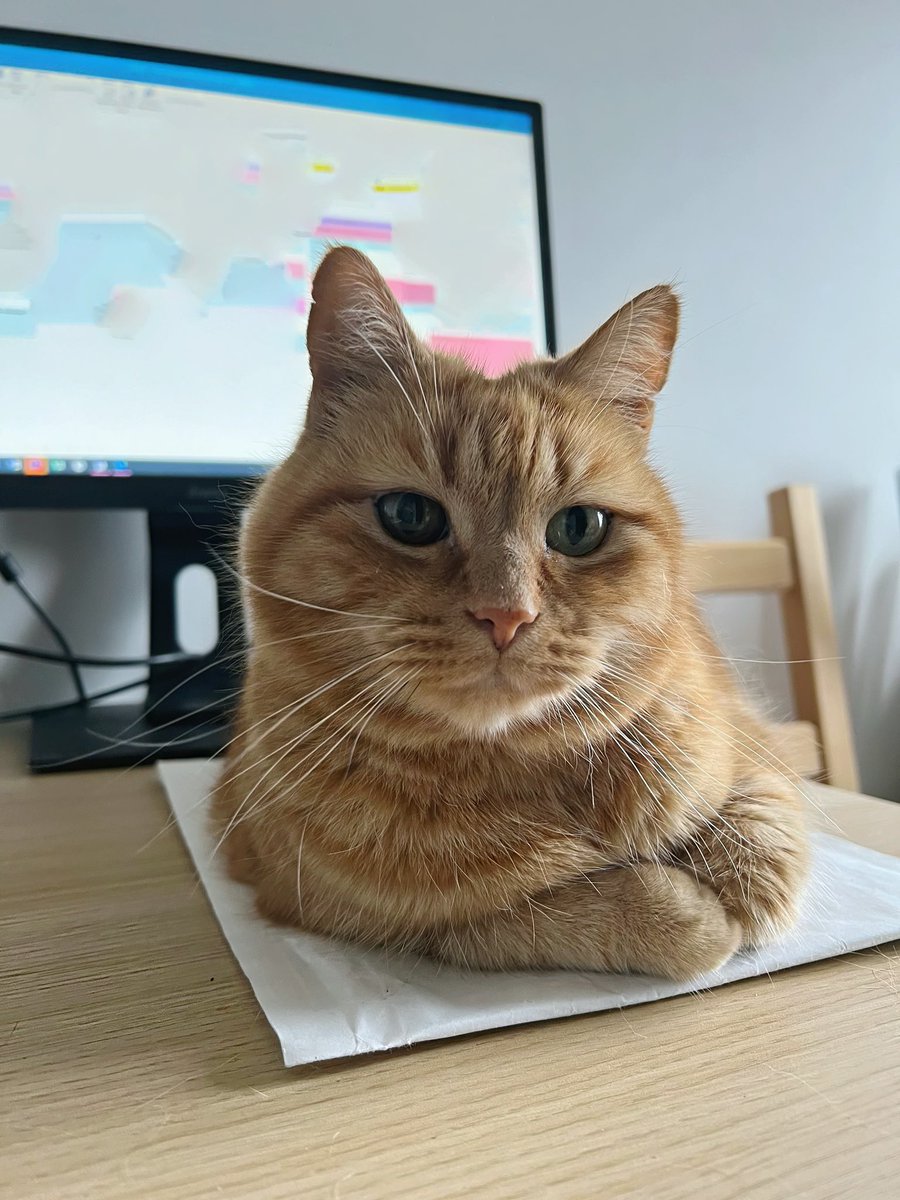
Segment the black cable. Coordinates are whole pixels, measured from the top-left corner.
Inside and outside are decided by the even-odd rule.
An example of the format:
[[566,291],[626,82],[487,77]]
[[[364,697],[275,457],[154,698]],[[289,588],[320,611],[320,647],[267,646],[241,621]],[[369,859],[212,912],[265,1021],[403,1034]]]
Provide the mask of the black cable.
[[0,653],[34,660],[67,665],[74,664],[80,667],[99,667],[114,668],[148,666],[157,666],[204,661],[208,656],[198,655],[182,652],[174,652],[135,658],[110,658],[106,657],[62,654],[0,642]]
[[72,673],[79,699],[84,701],[87,697],[78,667],[90,667],[119,668],[160,666],[203,661],[208,656],[179,652],[166,653],[141,657],[117,658],[74,654],[66,638],[21,581],[22,568],[9,552],[0,552],[0,577],[16,587],[52,634],[64,653],[57,653],[0,642],[0,653],[37,661],[42,661],[67,666]]
[[21,580],[22,569],[10,552],[0,552],[0,578],[15,586],[60,647],[62,654],[0,642],[0,653],[66,666],[70,670],[78,699],[36,707],[0,712],[0,724],[89,705],[95,701],[124,692],[149,683],[149,676],[88,695],[84,686],[79,667],[119,668],[141,666],[156,666],[203,661],[207,656],[176,652],[133,658],[116,658],[75,655],[66,637]]
[[38,707],[0,712],[0,723],[22,720],[49,713],[58,712],[82,706],[104,698],[130,690],[148,683],[150,678],[146,677],[140,679],[85,696],[85,698]]
[[87,694],[78,665],[68,640],[50,616],[21,580],[22,570],[15,558],[8,552],[0,552],[0,577],[15,587],[54,639],[65,656],[62,660],[68,666],[79,702],[87,702]]

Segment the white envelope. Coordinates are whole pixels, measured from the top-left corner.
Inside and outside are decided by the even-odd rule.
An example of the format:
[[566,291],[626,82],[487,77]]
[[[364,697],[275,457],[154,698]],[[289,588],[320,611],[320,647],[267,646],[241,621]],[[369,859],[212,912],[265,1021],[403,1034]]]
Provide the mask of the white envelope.
[[176,819],[223,932],[279,1040],[286,1067],[382,1050],[494,1028],[627,1006],[707,988],[900,939],[900,861],[825,834],[814,834],[814,865],[800,921],[788,936],[761,951],[739,954],[719,970],[686,984],[647,977],[564,971],[500,973],[463,971],[415,958],[368,950],[268,924],[255,913],[252,889],[228,879],[207,823],[208,797],[218,771],[218,763],[169,760],[158,768]]

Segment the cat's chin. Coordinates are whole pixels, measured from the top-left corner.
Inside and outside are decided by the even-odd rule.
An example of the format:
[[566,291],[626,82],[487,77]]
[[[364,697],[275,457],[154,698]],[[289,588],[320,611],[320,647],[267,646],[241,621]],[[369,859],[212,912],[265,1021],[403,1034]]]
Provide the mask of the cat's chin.
[[492,739],[521,725],[541,719],[556,698],[551,694],[536,695],[532,692],[521,692],[506,688],[469,686],[457,688],[418,690],[414,696],[414,707],[424,714],[439,719],[467,738]]

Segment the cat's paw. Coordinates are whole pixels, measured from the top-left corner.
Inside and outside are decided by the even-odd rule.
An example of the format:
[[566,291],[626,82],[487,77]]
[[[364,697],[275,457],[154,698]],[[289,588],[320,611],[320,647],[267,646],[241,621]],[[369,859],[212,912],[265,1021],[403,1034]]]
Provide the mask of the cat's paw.
[[684,871],[654,864],[643,864],[634,868],[637,887],[633,896],[634,904],[630,914],[630,945],[627,956],[632,969],[663,976],[678,981],[690,980],[722,966],[739,948],[744,936],[742,926],[726,909],[712,891]]

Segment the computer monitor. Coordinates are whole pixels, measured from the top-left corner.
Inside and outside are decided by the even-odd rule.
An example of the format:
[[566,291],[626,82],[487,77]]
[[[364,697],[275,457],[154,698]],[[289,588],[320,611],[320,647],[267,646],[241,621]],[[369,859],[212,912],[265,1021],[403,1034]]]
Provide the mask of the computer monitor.
[[[347,242],[368,254],[383,273],[415,331],[433,347],[461,353],[492,373],[553,349],[553,320],[540,107],[535,103],[175,51],[0,29],[0,508],[135,507],[150,513],[152,566],[151,652],[174,649],[174,575],[192,560],[222,569],[208,530],[233,519],[222,495],[237,482],[256,477],[289,451],[302,424],[310,377],[304,340],[312,274],[327,245]],[[152,674],[149,700],[158,721],[189,712],[229,679],[211,663],[192,688],[174,667]]]

